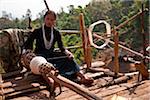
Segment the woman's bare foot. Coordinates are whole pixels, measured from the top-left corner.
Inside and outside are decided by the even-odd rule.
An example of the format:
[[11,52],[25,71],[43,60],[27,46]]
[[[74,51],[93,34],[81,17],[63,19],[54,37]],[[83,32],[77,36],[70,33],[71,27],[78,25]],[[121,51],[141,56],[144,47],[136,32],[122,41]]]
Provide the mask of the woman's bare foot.
[[79,82],[81,84],[87,85],[91,85],[94,81],[94,79],[92,78],[90,78],[84,75],[83,74],[82,72],[78,72],[77,75],[80,79]]
[[85,79],[81,79],[80,82],[81,84],[88,85],[93,85],[91,84],[95,81],[94,80],[93,78],[83,78]]

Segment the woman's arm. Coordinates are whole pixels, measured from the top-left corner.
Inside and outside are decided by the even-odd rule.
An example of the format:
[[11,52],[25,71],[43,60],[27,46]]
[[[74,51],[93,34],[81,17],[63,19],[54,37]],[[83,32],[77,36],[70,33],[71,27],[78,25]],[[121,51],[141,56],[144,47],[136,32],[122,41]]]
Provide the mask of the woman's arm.
[[65,53],[69,59],[72,59],[74,57],[72,53],[63,46],[63,44],[60,32],[58,32],[57,36],[58,34],[57,38],[58,42],[58,47],[60,48],[61,52]]

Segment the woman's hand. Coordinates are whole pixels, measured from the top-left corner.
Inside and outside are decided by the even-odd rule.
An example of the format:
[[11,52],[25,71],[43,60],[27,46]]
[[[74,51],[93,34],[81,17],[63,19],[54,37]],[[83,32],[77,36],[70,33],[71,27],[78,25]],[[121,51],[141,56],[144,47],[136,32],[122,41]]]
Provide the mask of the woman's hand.
[[73,59],[74,57],[74,56],[70,51],[66,50],[65,49],[65,53],[69,59]]

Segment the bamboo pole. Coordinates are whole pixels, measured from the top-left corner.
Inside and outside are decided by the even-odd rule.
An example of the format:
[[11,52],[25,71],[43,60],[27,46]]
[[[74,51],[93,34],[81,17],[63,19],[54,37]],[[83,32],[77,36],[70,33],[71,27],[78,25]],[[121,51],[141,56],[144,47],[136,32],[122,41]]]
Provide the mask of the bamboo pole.
[[87,51],[86,54],[87,56],[86,57],[87,67],[89,70],[92,65],[92,58],[91,47],[88,34],[87,35],[87,49],[86,47]]
[[[114,71],[116,75],[119,73],[119,59],[118,61],[119,55],[118,56],[119,49],[119,45],[118,47],[119,43],[119,39],[118,32],[116,30],[113,30],[114,40]],[[113,28],[114,29],[114,25]]]
[[[127,20],[122,23],[116,27],[115,28],[114,30],[118,30],[119,29],[125,25],[129,22],[133,20],[140,15],[141,15],[142,11],[139,12]],[[143,12],[146,11],[148,10],[146,9],[144,10],[143,8]],[[113,30],[112,29],[112,31],[113,31]]]
[[81,13],[79,17],[80,21],[80,30],[82,38],[82,43],[84,55],[84,61],[85,61],[87,65],[87,69],[89,69],[91,66],[91,59],[92,61],[91,55],[91,51],[89,42],[88,37],[86,34],[84,21],[84,17],[82,13]]

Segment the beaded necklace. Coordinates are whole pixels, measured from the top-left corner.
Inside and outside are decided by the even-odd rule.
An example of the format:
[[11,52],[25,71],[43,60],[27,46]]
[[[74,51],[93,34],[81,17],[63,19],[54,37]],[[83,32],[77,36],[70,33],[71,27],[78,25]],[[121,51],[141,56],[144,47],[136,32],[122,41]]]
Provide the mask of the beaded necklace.
[[51,26],[51,31],[50,35],[51,35],[50,41],[47,40],[45,34],[44,23],[42,26],[42,30],[44,43],[46,49],[50,49],[51,48],[54,37],[53,32],[53,28]]

